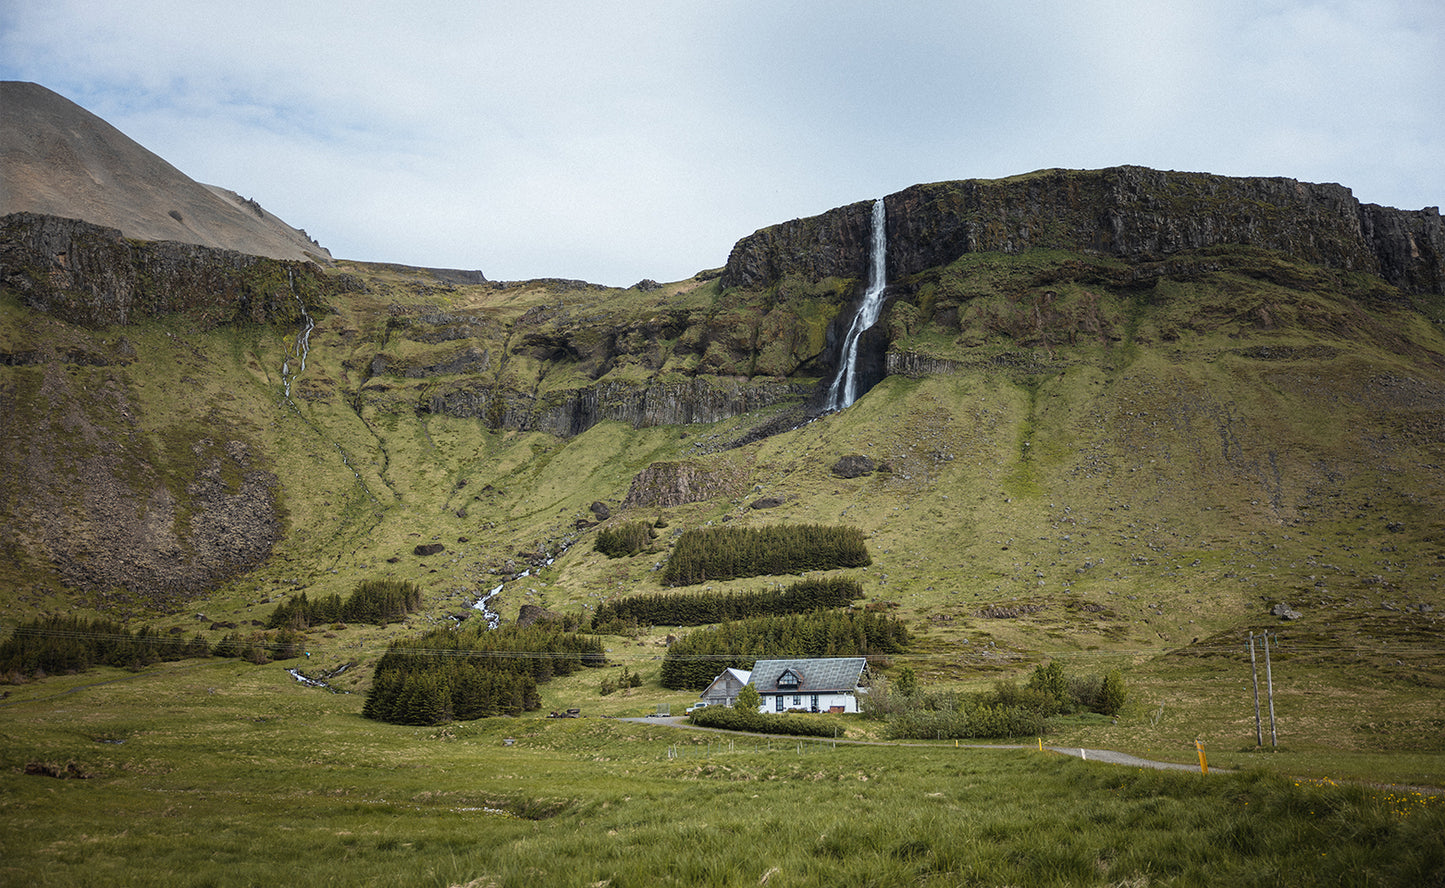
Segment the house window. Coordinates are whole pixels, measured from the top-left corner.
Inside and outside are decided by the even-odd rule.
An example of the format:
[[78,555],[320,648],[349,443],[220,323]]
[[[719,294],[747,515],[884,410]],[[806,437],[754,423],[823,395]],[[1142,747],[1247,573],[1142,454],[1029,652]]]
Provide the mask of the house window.
[[791,669],[786,669],[777,679],[777,687],[782,690],[797,690],[800,684],[799,676]]
[[794,695],[792,699],[792,704],[795,708],[801,706],[801,695]]
[[780,694],[775,696],[775,711],[780,712],[784,712],[784,696]]
[[813,694],[811,697],[811,711],[816,712],[819,710],[819,695]]

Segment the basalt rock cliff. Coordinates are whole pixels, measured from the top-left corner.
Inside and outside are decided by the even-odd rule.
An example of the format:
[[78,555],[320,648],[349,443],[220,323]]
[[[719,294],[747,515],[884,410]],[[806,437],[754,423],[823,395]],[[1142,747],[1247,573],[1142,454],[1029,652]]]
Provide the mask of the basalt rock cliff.
[[[1445,295],[1445,233],[1438,207],[1409,211],[1358,202],[1347,188],[1333,184],[1312,184],[1284,178],[1237,178],[1126,166],[1095,171],[1048,170],[1004,180],[972,180],[916,185],[886,197],[888,277],[894,281],[978,252],[1015,253],[1040,248],[1080,251],[1144,262],[1223,245],[1244,246],[1275,252],[1298,262],[1377,275],[1408,294]],[[869,205],[866,201],[761,230],[737,242],[722,275],[724,286],[765,287],[791,276],[807,279],[865,277],[868,252]]]

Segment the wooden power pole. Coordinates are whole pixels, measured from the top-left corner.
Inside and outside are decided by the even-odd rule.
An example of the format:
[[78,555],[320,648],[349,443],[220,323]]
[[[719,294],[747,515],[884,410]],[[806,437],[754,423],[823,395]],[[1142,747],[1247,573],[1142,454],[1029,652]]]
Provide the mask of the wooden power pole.
[[1264,648],[1266,664],[1266,672],[1269,712],[1271,728],[1271,741],[1273,747],[1277,747],[1277,738],[1275,712],[1272,683],[1272,675],[1270,663],[1269,643],[1268,632],[1264,637]]

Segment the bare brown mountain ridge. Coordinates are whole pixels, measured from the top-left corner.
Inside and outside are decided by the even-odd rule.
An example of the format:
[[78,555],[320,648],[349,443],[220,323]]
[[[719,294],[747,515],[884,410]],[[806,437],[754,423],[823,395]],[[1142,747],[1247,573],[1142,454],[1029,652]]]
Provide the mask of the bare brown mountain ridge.
[[0,217],[19,211],[80,220],[119,230],[126,237],[149,241],[175,241],[277,259],[331,263],[330,253],[301,230],[292,228],[254,202],[222,187],[198,183],[97,116],[41,85],[26,82],[0,81]]

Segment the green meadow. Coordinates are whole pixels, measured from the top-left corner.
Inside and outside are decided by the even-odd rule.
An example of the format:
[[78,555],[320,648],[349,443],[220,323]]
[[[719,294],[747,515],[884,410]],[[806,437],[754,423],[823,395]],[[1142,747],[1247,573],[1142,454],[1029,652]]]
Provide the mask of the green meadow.
[[1407,788],[1324,779],[1298,779],[1263,770],[1160,771],[1085,761],[1038,749],[1034,739],[1003,749],[947,744],[851,744],[702,732],[605,717],[495,719],[425,728],[391,726],[360,718],[361,696],[305,688],[280,666],[215,660],[162,665],[136,673],[107,669],[16,687],[0,706],[0,884],[40,886],[230,886],[297,884],[322,886],[933,885],[1437,885],[1445,882],[1445,798]]

